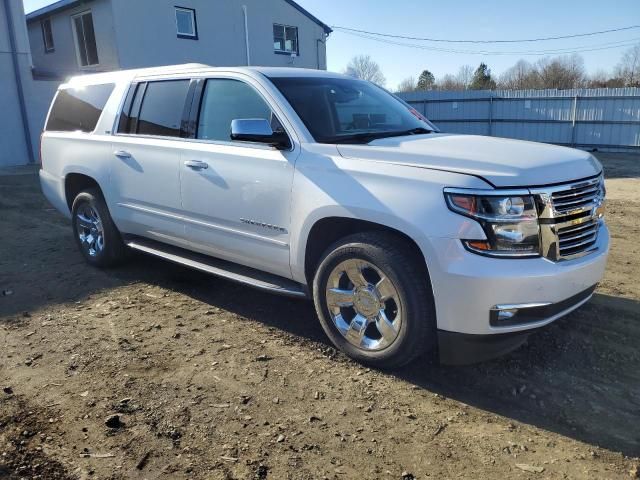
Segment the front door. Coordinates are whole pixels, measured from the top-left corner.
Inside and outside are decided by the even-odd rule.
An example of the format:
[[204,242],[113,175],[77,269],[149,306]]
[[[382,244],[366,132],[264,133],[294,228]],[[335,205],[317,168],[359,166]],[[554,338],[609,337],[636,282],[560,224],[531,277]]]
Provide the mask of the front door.
[[231,141],[230,136],[232,119],[269,119],[276,128],[282,128],[258,86],[229,78],[208,79],[204,86],[195,139],[184,143],[180,163],[181,193],[186,235],[195,250],[238,263],[255,267],[281,276],[290,276],[289,248],[290,196],[297,150],[283,151],[267,145]]

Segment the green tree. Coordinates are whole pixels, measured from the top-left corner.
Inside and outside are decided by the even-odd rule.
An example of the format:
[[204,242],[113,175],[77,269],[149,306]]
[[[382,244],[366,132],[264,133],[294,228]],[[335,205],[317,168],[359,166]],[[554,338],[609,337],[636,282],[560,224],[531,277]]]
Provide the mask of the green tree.
[[489,67],[483,62],[482,62],[475,71],[473,75],[471,83],[469,88],[475,90],[488,90],[496,88],[496,83],[493,79],[491,75],[491,71]]
[[435,76],[428,70],[424,70],[420,75],[418,80],[417,89],[420,90],[430,90],[434,88],[435,84]]

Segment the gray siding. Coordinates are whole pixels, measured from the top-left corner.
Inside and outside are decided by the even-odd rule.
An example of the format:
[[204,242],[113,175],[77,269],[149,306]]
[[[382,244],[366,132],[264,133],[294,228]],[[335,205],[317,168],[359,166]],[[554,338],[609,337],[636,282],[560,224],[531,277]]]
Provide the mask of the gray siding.
[[[324,37],[323,28],[283,0],[237,0],[215,1],[191,0],[138,0],[134,2],[127,0],[113,0],[117,40],[121,69],[196,62],[219,66],[236,66],[247,65],[243,5],[247,6],[251,64],[255,66],[292,66],[326,69],[326,56],[324,45],[320,42]],[[273,48],[273,23],[280,23],[298,27],[300,56],[293,60],[288,56],[275,54]],[[196,9],[198,40],[178,38],[176,34],[175,15],[175,6]]]
[[[29,160],[29,154],[25,137],[13,62],[10,38],[4,2],[0,0],[0,112],[3,112],[0,116],[0,167],[26,164]],[[26,82],[31,79],[30,67],[31,63],[30,54],[23,18],[22,3],[11,1],[11,13],[16,33],[16,50],[18,57],[19,68],[23,81],[23,89]],[[25,92],[25,98],[29,94]]]
[[44,80],[34,80],[27,83],[26,89],[28,113],[28,117],[32,138],[32,143],[38,160],[40,135],[44,128],[44,123],[50,107],[53,98],[60,84],[60,81]]
[[473,91],[445,92],[435,91],[404,93],[398,95],[411,104],[428,118],[444,132],[489,135],[581,147],[619,149],[640,148],[640,88],[619,88],[611,89],[539,90],[509,91]]
[[54,73],[62,77],[76,74],[80,69],[77,56],[71,17],[76,14],[90,10],[92,13],[99,61],[99,65],[81,69],[88,72],[113,70],[119,68],[118,54],[114,37],[113,13],[110,0],[96,0],[50,15],[55,48],[55,52],[45,53],[40,20],[29,22],[28,29],[34,65],[39,72]]

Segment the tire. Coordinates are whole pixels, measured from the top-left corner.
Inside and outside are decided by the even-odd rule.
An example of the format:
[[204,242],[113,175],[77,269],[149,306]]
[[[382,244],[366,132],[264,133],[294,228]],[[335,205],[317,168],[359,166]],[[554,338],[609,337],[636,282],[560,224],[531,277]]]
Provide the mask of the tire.
[[107,206],[100,190],[96,188],[91,188],[79,193],[73,201],[72,210],[72,222],[74,237],[78,246],[86,261],[94,267],[105,268],[116,266],[126,258],[126,247],[123,242],[120,234],[111,217]]
[[433,296],[428,273],[423,260],[403,238],[389,233],[379,232],[365,232],[348,236],[333,244],[324,255],[315,273],[313,284],[313,295],[317,313],[325,332],[336,347],[358,362],[378,368],[393,369],[406,365],[422,355],[433,350],[436,345],[436,320]]

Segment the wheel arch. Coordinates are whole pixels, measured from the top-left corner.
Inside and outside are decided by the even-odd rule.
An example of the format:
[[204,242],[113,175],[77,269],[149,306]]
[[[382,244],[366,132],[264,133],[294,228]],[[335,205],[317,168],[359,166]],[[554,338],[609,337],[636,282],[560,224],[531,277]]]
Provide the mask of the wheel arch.
[[65,199],[70,212],[71,211],[74,200],[79,193],[89,188],[97,188],[104,197],[103,192],[98,182],[91,176],[81,173],[77,173],[68,173],[65,177],[64,181]]
[[315,221],[308,231],[304,249],[304,276],[308,285],[313,284],[313,277],[323,255],[328,247],[340,239],[352,234],[366,232],[383,232],[391,234],[405,242],[409,246],[409,251],[424,268],[428,275],[427,261],[419,244],[412,236],[399,228],[364,219],[342,216],[326,216]]

